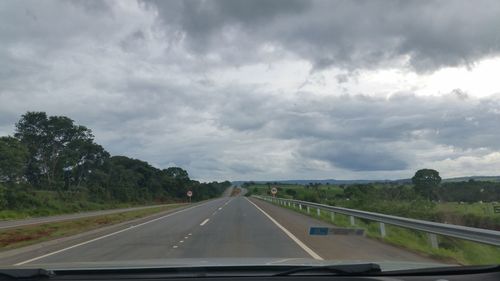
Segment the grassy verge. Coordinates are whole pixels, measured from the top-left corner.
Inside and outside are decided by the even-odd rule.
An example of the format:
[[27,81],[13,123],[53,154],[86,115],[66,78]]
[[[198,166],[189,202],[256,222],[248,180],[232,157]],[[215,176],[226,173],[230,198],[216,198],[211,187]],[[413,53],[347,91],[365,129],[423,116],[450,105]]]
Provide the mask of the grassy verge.
[[94,211],[105,210],[143,206],[142,204],[129,204],[125,203],[107,204],[103,204],[88,202],[78,202],[76,203],[68,204],[68,206],[62,206],[62,205],[58,208],[37,208],[22,210],[0,210],[0,220],[14,220],[38,217],[50,216],[68,214],[80,212],[85,211]]
[[[100,202],[90,201],[87,197],[80,194],[66,193],[62,194],[52,191],[36,190],[38,191],[20,192],[14,193],[12,200],[20,203],[13,206],[3,206],[0,211],[0,220],[6,220],[23,219],[33,217],[39,217],[66,214],[81,212],[104,210],[142,206],[154,204],[174,203],[176,202],[153,202],[149,201],[127,202],[116,202],[110,201]],[[0,193],[0,203],[2,203],[2,198]]]
[[173,204],[171,205],[151,208],[106,215],[92,217],[73,220],[60,222],[47,223],[38,225],[28,226],[0,231],[0,251],[3,251],[26,246],[67,236],[69,236],[99,228],[105,226],[119,223],[143,217],[178,207],[183,204]]
[[[361,228],[365,229],[366,236],[377,240],[413,251],[439,260],[456,262],[465,265],[492,264],[500,264],[500,247],[491,246],[464,240],[438,235],[439,248],[435,249],[430,246],[429,239],[426,233],[390,225],[386,225],[386,236],[381,238],[379,227],[379,223],[360,219],[355,219],[355,227]],[[282,207],[287,208],[332,224],[336,226],[345,227],[352,227],[349,217],[341,214],[335,214],[333,221],[330,213],[322,211],[318,217],[316,209],[311,208],[309,214],[304,206],[301,211],[297,208],[274,204]]]

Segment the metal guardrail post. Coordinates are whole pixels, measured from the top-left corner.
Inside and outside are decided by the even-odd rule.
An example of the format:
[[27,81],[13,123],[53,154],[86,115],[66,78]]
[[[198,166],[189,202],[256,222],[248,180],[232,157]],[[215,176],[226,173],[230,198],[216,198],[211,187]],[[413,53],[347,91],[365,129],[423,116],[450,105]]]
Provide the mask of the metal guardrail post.
[[[355,226],[355,217],[361,219],[379,222],[380,232],[382,237],[386,236],[385,229],[385,224],[392,225],[409,229],[416,231],[421,231],[429,234],[429,241],[434,248],[440,247],[437,235],[441,235],[451,237],[482,243],[499,247],[500,245],[500,231],[495,230],[470,227],[459,225],[448,224],[428,221],[383,214],[353,209],[332,206],[311,202],[286,199],[287,202],[297,203],[301,211],[303,206],[307,208],[307,213],[310,214],[310,208],[322,209],[331,213],[331,218],[334,222],[334,213],[338,213],[350,217],[351,225]],[[265,200],[267,197],[257,196],[253,196]],[[281,199],[274,198],[275,202],[280,203]]]
[[333,212],[331,212],[331,221],[334,222],[335,220],[335,213]]
[[437,235],[432,233],[428,233],[428,236],[430,244],[432,248],[437,249],[439,248],[439,245]]
[[386,233],[385,224],[382,222],[379,223],[380,229],[380,234],[383,239],[386,235]]
[[317,208],[317,216],[320,217],[321,215],[321,213],[320,208]]

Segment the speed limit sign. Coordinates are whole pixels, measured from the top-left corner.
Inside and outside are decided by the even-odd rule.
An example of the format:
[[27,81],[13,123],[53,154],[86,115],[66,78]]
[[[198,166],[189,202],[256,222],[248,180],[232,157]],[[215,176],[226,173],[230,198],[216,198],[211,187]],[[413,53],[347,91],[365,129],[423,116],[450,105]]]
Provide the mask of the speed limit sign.
[[277,192],[277,188],[275,187],[274,186],[271,190],[272,195],[275,196]]
[[190,191],[187,191],[187,196],[190,197],[193,195],[192,191],[188,190]]

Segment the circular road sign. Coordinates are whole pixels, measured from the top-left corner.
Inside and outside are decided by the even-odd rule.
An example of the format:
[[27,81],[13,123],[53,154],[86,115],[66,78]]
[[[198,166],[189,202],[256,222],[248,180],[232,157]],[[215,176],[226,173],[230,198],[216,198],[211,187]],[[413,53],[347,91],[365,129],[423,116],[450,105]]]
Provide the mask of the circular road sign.
[[271,192],[274,196],[277,192],[277,189],[278,188],[274,187],[271,189]]
[[188,191],[187,194],[188,197],[191,197],[193,195],[192,191]]

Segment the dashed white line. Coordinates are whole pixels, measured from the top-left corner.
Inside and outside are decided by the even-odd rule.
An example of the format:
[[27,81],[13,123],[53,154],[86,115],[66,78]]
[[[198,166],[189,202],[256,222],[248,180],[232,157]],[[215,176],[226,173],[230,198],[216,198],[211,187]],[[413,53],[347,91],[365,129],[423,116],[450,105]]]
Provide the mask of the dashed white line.
[[188,236],[185,236],[184,239],[188,239]]
[[294,235],[284,227],[280,224],[273,218],[263,210],[247,198],[246,197],[247,200],[267,217],[291,239],[300,247],[312,257],[317,260],[323,260],[323,258],[316,253],[301,241]]
[[208,219],[205,219],[201,224],[200,222],[200,226],[204,226],[210,219],[206,218]]
[[179,243],[183,243],[184,241],[185,240],[180,240]]
[[60,253],[74,248],[94,242],[126,231],[145,225],[177,214],[205,205],[204,203],[199,205],[193,206],[188,208],[177,211],[158,218],[154,219],[135,225],[131,227],[127,228],[108,234],[77,244],[43,255],[27,260],[14,264],[14,266],[17,266],[26,264],[40,259]]
[[222,207],[219,207],[218,210],[222,210]]
[[178,246],[176,245],[174,245],[173,248],[178,248]]
[[192,234],[193,233],[189,233],[188,236],[191,236]]

